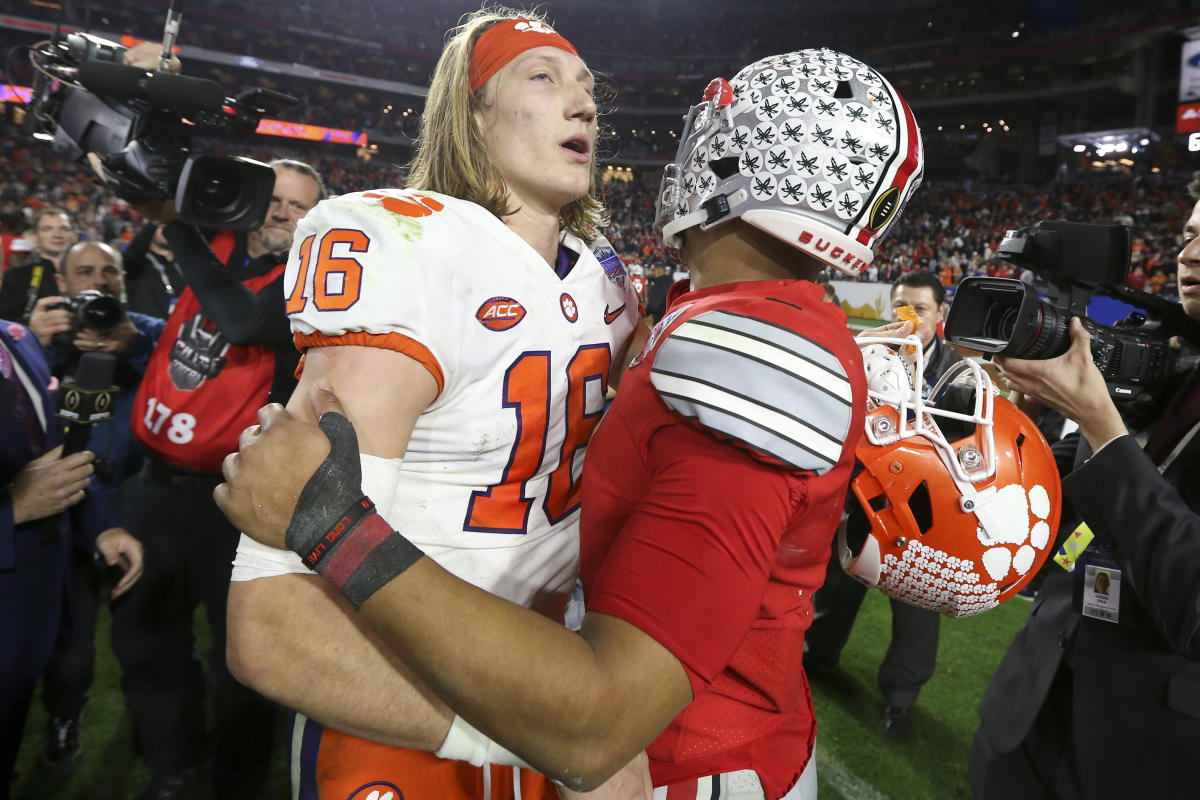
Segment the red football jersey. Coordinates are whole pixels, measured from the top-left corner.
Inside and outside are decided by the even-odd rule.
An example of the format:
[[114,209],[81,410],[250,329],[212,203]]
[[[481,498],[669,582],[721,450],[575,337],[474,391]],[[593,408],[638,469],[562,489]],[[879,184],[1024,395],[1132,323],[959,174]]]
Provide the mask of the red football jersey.
[[808,764],[815,733],[811,696],[802,668],[804,632],[812,621],[811,594],[821,585],[852,469],[855,446],[863,424],[865,380],[860,356],[840,310],[823,302],[823,289],[804,281],[762,281],[721,286],[678,296],[625,376],[616,399],[591,441],[583,482],[581,570],[588,610],[620,617],[654,637],[679,659],[690,677],[694,699],[648,749],[655,787],[740,769],[755,769],[771,799],[783,796]]
[[[238,435],[257,420],[257,410],[267,402],[275,374],[275,347],[271,345],[234,345],[208,320],[192,290],[186,287],[173,308],[151,357],[136,397],[131,425],[134,437],[148,453],[175,466],[196,471],[218,472],[225,456],[237,449]],[[242,283],[256,292],[283,274],[283,263]],[[213,250],[223,263],[229,258],[233,235],[224,231],[213,243]]]

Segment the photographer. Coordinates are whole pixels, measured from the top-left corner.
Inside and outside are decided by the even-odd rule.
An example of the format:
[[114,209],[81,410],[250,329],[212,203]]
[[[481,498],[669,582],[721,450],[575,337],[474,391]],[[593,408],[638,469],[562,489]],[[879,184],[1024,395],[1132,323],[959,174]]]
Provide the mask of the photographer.
[[[67,384],[72,382],[80,356],[87,352],[103,352],[117,355],[114,382],[118,388],[111,421],[95,425],[87,448],[95,454],[96,479],[113,508],[120,508],[120,487],[142,464],[141,450],[133,440],[130,425],[134,397],[155,343],[163,330],[164,320],[125,311],[119,304],[124,285],[121,254],[104,243],[88,241],[73,244],[64,254],[55,280],[60,294],[38,299],[30,318],[30,328],[44,349],[53,375]],[[43,679],[43,699],[48,717],[48,743],[42,760],[50,767],[66,766],[80,751],[79,720],[93,678],[95,626],[103,575],[86,553],[75,551],[69,569],[71,626],[61,633]]]
[[29,261],[6,271],[0,284],[0,318],[27,323],[37,300],[55,294],[56,284],[52,278],[56,273],[62,256],[76,239],[76,233],[72,222],[67,212],[60,208],[46,208],[35,214],[33,221],[34,236],[36,248]]
[[160,226],[147,222],[123,251],[126,275],[126,289],[129,307],[154,316],[167,317],[182,289],[183,281],[174,262],[174,256]]
[[[1068,452],[1071,436],[1055,447],[1063,474],[1064,519],[1081,519],[1096,536],[1069,573],[1051,564],[1027,622],[1015,638],[982,698],[970,769],[971,786],[976,798],[1039,797],[1180,797],[1192,795],[1190,769],[1200,738],[1200,485],[1200,368],[1177,371],[1144,447],[1127,429],[1093,360],[1088,332],[1073,318],[1068,352],[1050,360],[997,359],[1013,390],[1021,394],[1028,410],[1042,403],[1079,423],[1078,451]],[[1178,263],[1181,305],[1189,318],[1200,319],[1200,206],[1198,202],[1186,223]],[[1200,175],[1188,186],[1194,200],[1200,199]],[[1097,587],[1097,574],[1107,575],[1107,586]],[[1059,536],[1078,530],[1068,522]]]
[[141,383],[132,415],[133,434],[146,452],[145,465],[124,489],[125,520],[146,544],[149,569],[143,583],[113,613],[113,645],[124,673],[123,686],[141,754],[154,775],[145,797],[171,798],[192,790],[207,749],[203,674],[195,658],[192,625],[195,608],[203,603],[211,629],[210,665],[216,714],[212,796],[231,798],[257,796],[264,786],[271,753],[272,705],[231,678],[225,663],[226,597],[238,533],[217,510],[210,493],[220,481],[220,461],[237,446],[238,435],[265,402],[286,402],[296,381],[293,376],[298,360],[284,306],[283,272],[298,221],[325,195],[319,175],[305,163],[285,160],[274,162],[275,186],[269,209],[260,227],[248,233],[228,231],[207,234],[179,220],[171,201],[137,209],[162,228],[184,284]]

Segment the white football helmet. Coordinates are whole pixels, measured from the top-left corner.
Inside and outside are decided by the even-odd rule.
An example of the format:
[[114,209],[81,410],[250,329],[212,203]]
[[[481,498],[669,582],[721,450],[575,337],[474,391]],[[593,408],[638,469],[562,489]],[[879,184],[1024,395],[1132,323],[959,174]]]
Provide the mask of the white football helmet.
[[704,229],[738,217],[845,273],[857,276],[872,261],[874,252],[922,180],[924,159],[921,136],[914,116],[902,97],[880,73],[850,56],[826,49],[807,49],[759,60],[741,70],[732,81],[713,79],[702,100],[687,113],[675,161],[666,167],[657,204],[656,223],[669,247],[680,248],[680,233],[697,225]]
[[[842,567],[851,575],[897,600],[957,617],[981,613],[1015,595],[1033,577],[1052,549],[1060,513],[1061,493],[1058,472],[1050,448],[1031,420],[998,394],[991,380],[977,364],[966,359],[945,372],[925,401],[922,397],[923,351],[916,335],[905,338],[861,338],[868,383],[865,433],[856,450],[857,472],[851,483],[851,496],[857,500],[850,523],[840,530],[837,546]],[[915,372],[910,374],[904,361],[888,344],[915,348]]]

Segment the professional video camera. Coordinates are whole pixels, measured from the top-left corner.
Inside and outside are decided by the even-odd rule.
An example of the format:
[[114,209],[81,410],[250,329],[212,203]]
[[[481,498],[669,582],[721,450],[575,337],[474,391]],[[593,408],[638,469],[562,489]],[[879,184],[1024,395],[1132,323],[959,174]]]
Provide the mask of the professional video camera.
[[[97,154],[108,184],[126,202],[145,203],[173,198],[181,218],[198,226],[246,230],[257,228],[266,214],[274,187],[274,173],[268,166],[248,158],[193,154],[190,144],[196,130],[207,129],[246,137],[254,133],[261,118],[297,104],[295,98],[258,87],[231,99],[215,81],[167,73],[165,57],[158,71],[150,71],[121,63],[125,47],[90,34],[76,33],[32,46],[29,56],[38,75],[25,121],[30,130],[54,141],[56,151],[81,162],[91,153]],[[180,19],[172,4],[164,37],[164,54],[169,56]]]
[[[1162,385],[1174,370],[1178,356],[1167,340],[1176,334],[1200,345],[1200,324],[1188,317],[1179,305],[1124,284],[1130,268],[1131,236],[1128,226],[1045,220],[1029,228],[1008,231],[998,250],[997,256],[1029,269],[1049,281],[1049,299],[1040,299],[1035,288],[1017,279],[968,277],[959,286],[945,324],[946,339],[958,345],[991,354],[1030,359],[1049,359],[1065,353],[1070,345],[1069,318],[1078,316],[1091,335],[1092,357],[1105,379],[1112,398],[1134,399]],[[1088,302],[1099,293],[1139,308],[1114,326],[1102,325],[1086,317]]]

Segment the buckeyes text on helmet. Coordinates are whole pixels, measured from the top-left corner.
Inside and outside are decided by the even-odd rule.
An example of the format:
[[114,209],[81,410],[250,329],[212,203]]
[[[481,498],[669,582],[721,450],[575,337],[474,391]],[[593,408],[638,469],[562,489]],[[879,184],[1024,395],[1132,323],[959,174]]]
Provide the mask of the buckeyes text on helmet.
[[656,222],[668,246],[680,247],[680,234],[693,226],[709,227],[740,218],[842,272],[857,275],[872,261],[874,249],[883,239],[922,180],[924,159],[921,137],[914,116],[902,97],[879,72],[850,56],[827,49],[807,49],[761,59],[742,69],[731,81],[713,80],[704,94],[704,100],[689,111],[674,163],[667,165],[659,195]]

